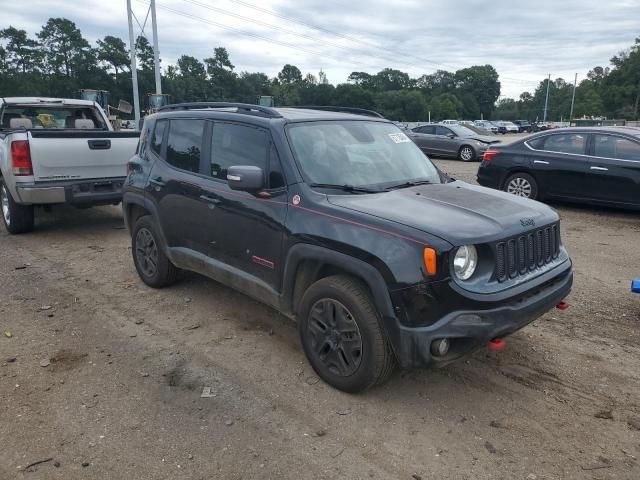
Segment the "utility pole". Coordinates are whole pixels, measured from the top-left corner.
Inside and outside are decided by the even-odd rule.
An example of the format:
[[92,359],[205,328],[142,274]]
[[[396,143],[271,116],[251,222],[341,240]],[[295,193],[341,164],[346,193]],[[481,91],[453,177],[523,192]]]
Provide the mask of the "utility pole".
[[577,81],[577,72],[575,75],[574,82],[572,98],[571,105],[569,120],[570,123],[574,115],[573,114],[574,106],[576,89]]
[[546,93],[545,104],[544,109],[543,122],[546,122],[547,117],[548,103],[549,93],[550,79],[550,75],[549,73],[548,78]]
[[150,0],[150,3],[152,26],[153,43],[154,57],[155,83],[156,87],[156,92],[158,95],[162,93],[161,81],[160,66],[157,29],[156,12],[155,0]]
[[135,128],[137,131],[140,127],[140,111],[137,74],[135,41],[133,32],[133,28],[131,4],[131,0],[127,0],[128,27],[129,31],[130,50],[131,68],[133,91],[133,97],[135,121]]

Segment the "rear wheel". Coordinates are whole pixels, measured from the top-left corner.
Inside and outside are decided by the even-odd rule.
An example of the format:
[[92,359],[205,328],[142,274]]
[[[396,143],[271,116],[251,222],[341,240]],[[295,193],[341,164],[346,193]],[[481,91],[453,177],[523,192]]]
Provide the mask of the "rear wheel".
[[368,291],[358,280],[344,275],[336,275],[319,280],[308,289],[301,300],[298,316],[299,330],[304,351],[315,372],[326,382],[337,389],[351,393],[361,392],[386,381],[395,368],[395,359],[381,326],[381,320]]
[[476,155],[474,150],[471,146],[467,145],[463,145],[460,149],[458,153],[458,158],[463,161],[468,162],[474,160]]
[[137,271],[142,280],[148,285],[155,288],[161,288],[175,283],[177,277],[178,269],[171,262],[165,254],[160,242],[157,232],[157,227],[150,216],[142,216],[136,222],[132,234],[132,251],[134,263]]
[[6,228],[11,234],[18,234],[32,231],[34,226],[34,207],[31,205],[20,205],[15,202],[5,184],[4,179],[0,179],[0,204],[2,212],[2,218]]
[[505,181],[504,190],[505,191],[514,195],[531,199],[538,199],[538,188],[537,183],[533,177],[526,173],[520,172],[512,175]]

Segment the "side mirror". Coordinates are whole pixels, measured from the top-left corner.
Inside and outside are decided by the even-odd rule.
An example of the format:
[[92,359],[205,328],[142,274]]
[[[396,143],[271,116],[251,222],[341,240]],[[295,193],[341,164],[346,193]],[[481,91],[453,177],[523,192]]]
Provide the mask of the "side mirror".
[[252,192],[258,191],[264,187],[264,173],[261,168],[254,166],[230,166],[227,171],[227,178],[229,187],[233,190]]
[[456,135],[452,133],[451,133],[447,135],[448,138],[453,139],[457,136]]

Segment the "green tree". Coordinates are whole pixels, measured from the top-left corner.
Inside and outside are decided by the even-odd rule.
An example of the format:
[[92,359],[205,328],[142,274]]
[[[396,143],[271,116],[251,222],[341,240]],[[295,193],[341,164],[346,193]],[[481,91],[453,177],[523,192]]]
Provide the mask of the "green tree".
[[146,37],[142,36],[137,37],[135,46],[137,59],[138,59],[138,67],[143,70],[147,70],[149,71],[154,70],[154,53],[153,48]]
[[0,40],[6,40],[6,48],[2,48],[2,60],[4,66],[3,70],[7,69],[11,69],[25,74],[35,69],[40,59],[41,55],[38,42],[28,37],[25,30],[19,30],[11,26],[0,31]]
[[474,66],[459,70],[455,73],[456,95],[459,99],[463,100],[465,118],[478,118],[480,113],[489,118],[495,107],[495,103],[499,97],[501,85],[498,79],[498,72],[490,65],[485,65],[481,66]]
[[[54,75],[63,75],[67,77],[72,77],[79,71],[86,70],[95,65],[95,54],[88,41],[84,38],[74,22],[63,18],[50,18],[37,35],[44,49],[44,56],[48,73]],[[87,65],[87,62],[93,62],[93,65]]]
[[418,91],[399,90],[387,91],[379,92],[375,97],[375,109],[389,119],[400,121],[420,121],[427,118],[427,105],[423,94]]
[[288,64],[287,63],[279,73],[278,72],[277,78],[281,84],[291,84],[300,83],[302,80],[302,74],[298,67]]
[[337,86],[335,90],[334,101],[335,105],[366,109],[370,109],[374,108],[374,99],[371,91],[359,85],[355,85],[346,83]]
[[459,99],[454,94],[448,93],[443,93],[445,94],[438,95],[433,98],[429,104],[429,109],[431,112],[431,119],[437,121],[447,119],[456,119],[460,117],[460,113],[462,109],[462,105]]
[[223,47],[218,47],[214,49],[214,56],[204,59],[206,70],[209,76],[211,83],[213,97],[219,99],[232,99],[235,95],[237,88],[237,74],[233,71],[235,67],[231,62],[227,50]]
[[114,70],[116,82],[118,78],[118,73],[128,66],[130,62],[129,53],[123,40],[117,37],[108,35],[101,40],[97,40],[97,59],[105,63]]

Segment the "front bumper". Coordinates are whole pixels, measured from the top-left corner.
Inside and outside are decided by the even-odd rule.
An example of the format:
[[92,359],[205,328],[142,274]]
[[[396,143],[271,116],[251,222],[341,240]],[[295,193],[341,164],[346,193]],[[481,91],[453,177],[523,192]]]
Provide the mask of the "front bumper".
[[[494,302],[486,309],[459,310],[448,313],[431,325],[418,327],[407,327],[394,318],[395,324],[388,323],[392,319],[387,319],[387,330],[399,364],[404,368],[424,367],[430,364],[444,365],[476,350],[487,344],[489,340],[510,335],[538,318],[561,302],[570,292],[573,280],[573,274],[570,266],[549,280],[520,294],[500,302]],[[446,337],[450,342],[450,348],[447,354],[441,357],[434,357],[431,352],[432,341]]]
[[59,204],[65,203],[79,206],[104,205],[121,202],[122,196],[122,186],[125,178],[109,178],[107,179],[99,179],[44,183],[16,184],[16,190],[19,203],[28,205]]

